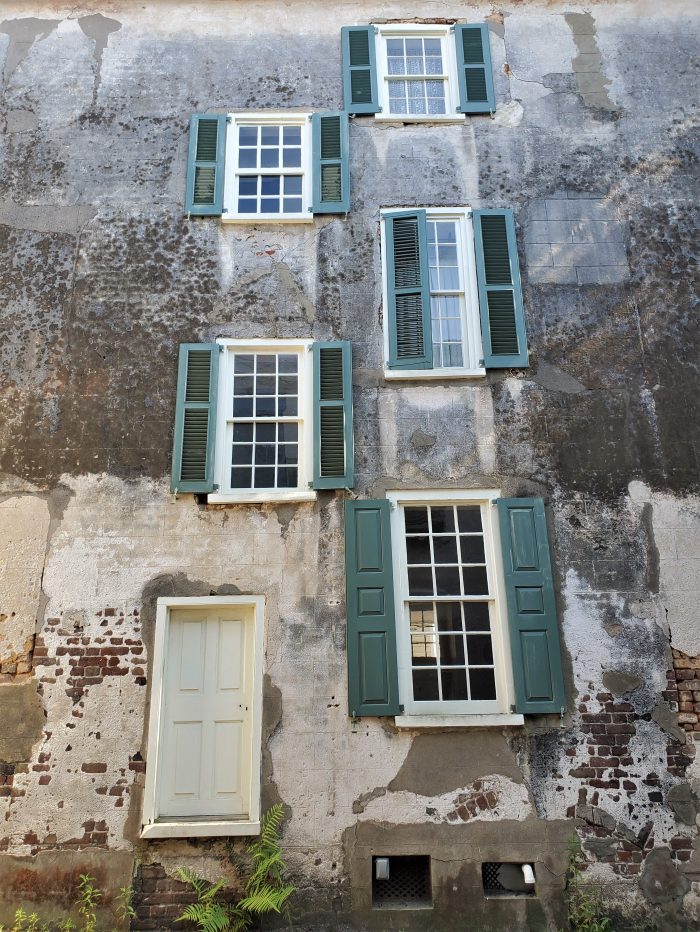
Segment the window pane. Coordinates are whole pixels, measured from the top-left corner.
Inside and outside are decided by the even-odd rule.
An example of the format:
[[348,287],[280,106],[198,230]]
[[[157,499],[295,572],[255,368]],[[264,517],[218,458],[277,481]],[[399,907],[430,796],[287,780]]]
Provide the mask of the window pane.
[[430,701],[439,699],[438,678],[436,671],[428,670],[412,670],[414,701]]
[[423,38],[407,38],[404,40],[406,53],[407,56],[422,56],[423,52]]
[[278,468],[278,478],[277,483],[279,488],[296,488],[298,484],[298,472],[296,468]]
[[456,225],[454,221],[435,221],[436,240],[441,243],[456,243]]
[[463,567],[462,572],[464,584],[464,591],[465,595],[477,595],[488,594],[488,585],[486,567]]
[[239,178],[239,195],[244,196],[254,196],[257,194],[258,176],[248,177],[244,176]]
[[232,450],[232,465],[251,465],[252,463],[253,450],[252,445],[233,445]]
[[301,167],[301,149],[295,148],[283,148],[283,159],[282,163],[284,167]]
[[254,425],[250,423],[235,423],[233,427],[233,442],[252,442],[253,436]]
[[302,202],[301,198],[284,198],[283,205],[284,203],[283,213],[290,214],[296,214],[302,212]]
[[429,529],[428,522],[428,509],[425,507],[406,507],[404,511],[405,525],[407,533],[427,533]]
[[276,438],[276,425],[273,423],[260,423],[256,425],[256,442],[274,442]]
[[253,376],[235,376],[234,381],[234,395],[252,395],[254,392],[254,381]]
[[282,423],[278,425],[278,434],[279,442],[296,442],[298,439],[298,425],[294,423]]
[[409,591],[410,595],[433,595],[433,589],[432,572],[430,568],[414,567],[408,567]]
[[476,701],[479,700],[492,700],[496,699],[495,677],[493,669],[473,669],[469,671],[469,675],[471,690],[471,698]]
[[461,560],[462,563],[485,563],[485,555],[483,537],[479,536],[460,536]]
[[441,40],[438,38],[425,38],[423,41],[425,54],[431,56],[441,56]]
[[257,168],[257,149],[239,149],[238,164],[240,168]]
[[296,373],[298,370],[298,359],[296,355],[279,354],[278,359],[278,371],[281,373]]
[[433,537],[433,543],[434,559],[436,564],[457,563],[458,561],[456,537],[451,536],[447,537]]
[[435,574],[437,595],[460,595],[460,576],[458,567],[435,567]]
[[292,394],[296,395],[298,392],[298,380],[296,375],[280,375],[278,382],[278,394],[283,395]]
[[254,478],[254,488],[258,489],[263,488],[275,488],[275,469],[267,467],[256,467]]
[[251,354],[234,354],[234,373],[248,374],[254,372],[254,356]]
[[283,397],[278,399],[278,416],[294,417],[298,415],[298,398],[294,397]]
[[468,699],[466,672],[464,669],[443,669],[441,673],[443,700],[449,701],[454,700],[458,701]]
[[468,602],[464,604],[465,619],[467,631],[490,631],[490,626],[489,607],[487,602]]
[[276,447],[273,445],[265,445],[257,444],[255,448],[255,461],[256,465],[274,465],[276,460]]
[[266,195],[278,195],[280,190],[280,176],[270,175],[272,176],[261,176],[261,194]]
[[279,149],[261,149],[260,154],[260,164],[261,168],[275,168],[279,167]]
[[266,214],[280,213],[279,206],[279,199],[272,199],[266,198],[261,200],[261,213]]
[[251,417],[253,414],[253,399],[244,397],[235,397],[233,403],[233,417]]
[[279,446],[278,451],[278,462],[282,465],[296,465],[298,461],[298,449],[296,445],[292,444],[284,444]]
[[429,564],[431,560],[429,537],[408,537],[406,541],[407,549],[407,562],[410,564]]
[[273,397],[267,397],[264,396],[256,398],[255,413],[256,417],[274,417],[276,414],[276,399]]
[[491,639],[490,635],[470,635],[467,637],[469,665],[493,665],[493,656]]
[[457,602],[441,602],[437,604],[437,613],[438,627],[440,631],[462,631],[462,618],[461,603]]
[[433,666],[437,665],[437,653],[436,636],[429,634],[411,635],[411,641],[412,663],[415,666]]
[[298,175],[289,175],[284,177],[284,195],[301,195],[302,191],[302,176]]
[[402,99],[394,99],[390,100],[390,112],[397,114],[405,114],[408,112],[407,105],[405,99],[401,98]]
[[451,532],[454,531],[454,509],[451,507],[431,507],[432,529],[433,533]]
[[276,379],[274,375],[261,375],[259,374],[256,379],[256,393],[259,395],[264,395],[275,394],[276,388]]
[[238,213],[256,213],[257,209],[257,201],[255,200],[245,199],[239,198],[238,203]]
[[433,632],[435,629],[434,611],[432,603],[409,603],[409,620],[411,632],[419,633],[428,632]]
[[249,468],[232,468],[231,473],[231,487],[237,489],[247,489],[251,488],[252,470]]
[[270,145],[279,146],[279,134],[280,126],[261,126],[261,143],[263,146]]
[[464,665],[465,659],[463,638],[460,633],[459,635],[440,635],[440,662],[442,666]]
[[239,146],[257,146],[258,126],[239,126]]
[[482,532],[481,515],[481,510],[479,506],[458,506],[457,511],[459,531],[464,532]]

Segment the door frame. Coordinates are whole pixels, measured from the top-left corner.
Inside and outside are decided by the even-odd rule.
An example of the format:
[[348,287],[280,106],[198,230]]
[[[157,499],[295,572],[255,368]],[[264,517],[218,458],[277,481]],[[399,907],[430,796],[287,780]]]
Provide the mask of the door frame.
[[[264,621],[265,597],[247,595],[170,598],[158,598],[157,604],[153,659],[151,667],[151,685],[147,751],[147,762],[141,834],[141,838],[202,837],[258,834],[260,830],[260,773],[262,730],[262,697]],[[217,606],[223,608],[242,607],[252,611],[254,668],[252,672],[251,777],[248,819],[242,820],[187,818],[159,818],[157,789],[158,785],[158,763],[160,750],[165,662],[171,612],[177,609],[208,608]]]

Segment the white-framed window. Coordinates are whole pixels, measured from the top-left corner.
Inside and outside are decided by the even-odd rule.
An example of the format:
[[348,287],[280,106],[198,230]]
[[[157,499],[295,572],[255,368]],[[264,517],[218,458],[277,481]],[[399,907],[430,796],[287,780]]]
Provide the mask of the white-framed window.
[[432,716],[444,724],[447,716],[505,716],[512,725],[521,722],[523,717],[509,714],[513,695],[512,674],[498,520],[493,502],[500,496],[498,490],[450,491],[395,491],[386,494],[392,505],[391,520],[394,572],[399,693],[406,714],[395,721],[406,728],[422,719],[429,724]]
[[251,112],[230,114],[226,135],[226,169],[224,185],[224,212],[221,219],[228,222],[275,221],[312,222],[311,114],[302,112]]
[[449,26],[426,24],[380,24],[374,26],[379,100],[381,111],[374,115],[376,119],[412,121],[464,121],[465,115],[459,112],[459,91],[454,39]]
[[264,604],[263,596],[158,598],[152,669],[146,780],[141,836],[146,838],[249,835],[258,833],[260,825],[260,783]]
[[223,348],[220,353],[215,461],[215,474],[218,491],[209,495],[209,502],[313,500],[316,494],[309,488],[312,478],[312,375],[311,340],[237,340],[221,339],[216,342]]
[[[470,208],[426,208],[426,225],[429,281],[430,323],[433,355],[432,368],[402,369],[392,370],[387,364],[385,378],[460,378],[485,375],[481,331],[478,287],[474,245],[474,235]],[[394,210],[382,210],[382,270],[384,318],[384,341],[385,359],[390,360],[390,320],[388,286],[386,226],[383,217]]]

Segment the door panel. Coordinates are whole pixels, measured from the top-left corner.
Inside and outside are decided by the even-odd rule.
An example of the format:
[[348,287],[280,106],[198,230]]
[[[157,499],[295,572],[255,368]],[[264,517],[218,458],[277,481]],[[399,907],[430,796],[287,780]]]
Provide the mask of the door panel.
[[250,805],[252,692],[253,684],[253,617],[241,610],[212,609],[197,614],[192,610],[172,611],[170,618],[164,675],[158,779],[158,817],[231,818],[247,817]]

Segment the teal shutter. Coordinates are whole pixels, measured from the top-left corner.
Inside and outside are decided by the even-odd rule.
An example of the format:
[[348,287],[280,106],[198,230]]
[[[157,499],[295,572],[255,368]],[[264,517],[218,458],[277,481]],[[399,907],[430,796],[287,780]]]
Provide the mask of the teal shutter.
[[218,378],[219,346],[215,344],[183,344],[180,346],[173,451],[171,490],[175,492],[211,492],[215,490],[214,479],[214,451]]
[[388,214],[384,216],[385,234],[387,289],[387,320],[389,339],[389,369],[430,369],[433,365],[426,213],[424,210]]
[[343,71],[344,110],[351,114],[373,114],[379,112],[376,69],[375,36],[374,28],[370,26],[360,26],[358,27],[342,27],[341,32],[341,43]]
[[348,116],[346,112],[312,113],[313,190],[312,211],[315,214],[336,213],[347,213],[349,209],[349,141]]
[[352,396],[352,368],[351,343],[344,341],[331,342],[316,342],[312,343],[313,363],[314,450],[313,488],[318,489],[352,488],[354,482]]
[[345,504],[345,545],[347,604],[347,648],[349,711],[350,716],[395,715],[399,713],[393,582],[390,531],[390,506],[388,500],[347,500]]
[[486,23],[481,24],[455,25],[455,40],[460,93],[460,111],[464,113],[488,113],[496,110],[488,27]]
[[565,705],[563,675],[544,503],[540,498],[497,499],[508,612],[513,670],[516,698],[516,711],[522,713],[560,713]]
[[473,210],[474,238],[484,358],[486,368],[526,367],[528,363],[528,352],[513,212],[508,209]]
[[200,216],[220,216],[223,210],[224,166],[227,117],[223,115],[192,115],[190,122],[185,207],[186,214]]

